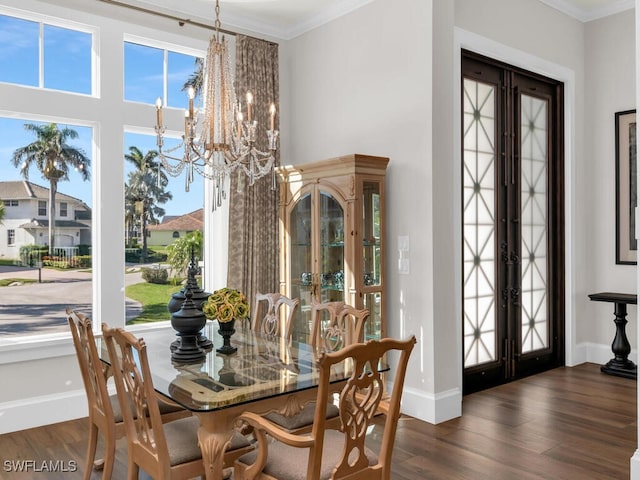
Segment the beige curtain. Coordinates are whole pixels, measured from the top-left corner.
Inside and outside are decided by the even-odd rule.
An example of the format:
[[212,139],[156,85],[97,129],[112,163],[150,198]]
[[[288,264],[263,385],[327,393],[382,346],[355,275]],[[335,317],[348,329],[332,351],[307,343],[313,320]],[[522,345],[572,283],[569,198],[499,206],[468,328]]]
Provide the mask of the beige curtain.
[[[273,178],[270,174],[256,181],[253,186],[249,186],[246,175],[240,178],[233,174],[230,188],[228,280],[229,287],[239,289],[244,292],[252,305],[257,292],[266,293],[279,291],[278,278],[279,255],[278,246],[278,186],[273,190]],[[252,91],[254,98],[253,116],[259,122],[257,148],[262,151],[267,151],[266,130],[270,125],[269,106],[274,103],[279,113],[278,45],[273,43],[237,34],[236,41],[236,85],[238,97],[244,106],[246,101],[246,91]],[[244,187],[238,192],[238,183],[244,183]],[[274,129],[278,129],[278,114]]]

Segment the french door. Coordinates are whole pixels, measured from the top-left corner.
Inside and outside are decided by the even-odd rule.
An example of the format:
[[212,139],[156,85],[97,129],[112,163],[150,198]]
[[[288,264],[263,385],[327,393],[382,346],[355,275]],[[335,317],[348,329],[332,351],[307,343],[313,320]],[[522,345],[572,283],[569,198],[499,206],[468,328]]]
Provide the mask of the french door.
[[462,59],[462,161],[463,315],[464,393],[471,393],[564,364],[564,294],[563,95],[563,85],[558,82],[463,50]]

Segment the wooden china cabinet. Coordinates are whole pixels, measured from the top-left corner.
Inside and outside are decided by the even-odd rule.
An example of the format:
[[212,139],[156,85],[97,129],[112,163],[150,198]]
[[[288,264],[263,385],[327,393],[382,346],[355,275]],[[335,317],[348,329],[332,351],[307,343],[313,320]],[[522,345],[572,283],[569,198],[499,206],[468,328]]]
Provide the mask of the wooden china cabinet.
[[385,209],[384,185],[388,158],[354,154],[297,166],[283,166],[278,168],[280,187],[280,291],[287,296],[300,299],[300,306],[294,319],[293,340],[307,341],[310,328],[312,302],[342,301],[357,308],[366,308],[371,312],[365,330],[365,339],[386,337],[385,308]]

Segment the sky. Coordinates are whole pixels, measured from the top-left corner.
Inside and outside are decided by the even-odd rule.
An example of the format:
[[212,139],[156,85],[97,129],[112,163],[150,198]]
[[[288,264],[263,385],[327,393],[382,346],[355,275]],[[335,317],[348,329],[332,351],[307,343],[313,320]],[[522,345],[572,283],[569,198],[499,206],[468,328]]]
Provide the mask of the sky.
[[[0,82],[4,82],[90,94],[91,38],[89,34],[49,25],[42,26],[44,56],[43,72],[39,72],[39,43],[40,27],[38,23],[0,15]],[[165,89],[163,66],[165,52],[160,49],[126,43],[125,48],[125,100],[154,104],[157,96],[162,96]],[[14,167],[11,159],[16,149],[32,143],[36,138],[34,134],[25,130],[24,123],[43,124],[28,118],[11,118],[0,116],[0,181],[22,180],[19,167]],[[180,89],[194,69],[194,57],[174,52],[166,52],[168,69],[166,77],[166,90],[165,105],[184,108],[187,104],[186,94]],[[203,180],[199,176],[186,193],[182,175],[176,178],[170,177],[168,189],[174,198],[162,206],[168,215],[182,215],[202,207],[203,191]],[[77,172],[71,172],[69,181],[61,182],[58,187],[59,192],[81,199],[89,206],[93,206],[91,181],[85,183]],[[129,146],[137,146],[143,153],[157,149],[155,136],[129,133],[125,133],[125,145],[122,162],[125,181],[132,166],[124,160],[124,154],[129,152]],[[92,162],[92,128],[78,125],[60,124],[78,131],[79,137],[68,142],[71,146],[81,149]],[[36,168],[31,167],[28,180],[48,188],[48,183]],[[179,140],[166,138],[165,149],[175,146]],[[155,123],[155,116],[149,119],[149,127]]]

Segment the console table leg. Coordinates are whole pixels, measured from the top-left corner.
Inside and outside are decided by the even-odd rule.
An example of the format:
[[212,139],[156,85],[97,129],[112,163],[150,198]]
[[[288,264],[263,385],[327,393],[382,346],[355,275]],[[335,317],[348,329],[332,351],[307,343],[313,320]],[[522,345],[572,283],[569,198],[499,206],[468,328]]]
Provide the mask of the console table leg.
[[636,379],[637,377],[637,366],[627,357],[631,351],[631,347],[627,337],[625,327],[627,323],[626,317],[627,313],[626,303],[615,302],[615,318],[614,322],[616,326],[615,336],[612,345],[612,350],[615,356],[605,365],[601,367],[601,371],[604,373]]

